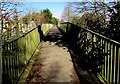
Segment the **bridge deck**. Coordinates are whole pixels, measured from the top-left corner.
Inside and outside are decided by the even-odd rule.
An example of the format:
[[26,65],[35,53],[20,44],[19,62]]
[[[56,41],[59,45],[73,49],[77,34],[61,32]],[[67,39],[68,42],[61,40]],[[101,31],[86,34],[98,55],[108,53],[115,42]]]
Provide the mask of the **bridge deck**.
[[[42,42],[39,47],[39,51],[41,51],[36,55],[35,60],[33,64],[32,68],[27,78],[27,82],[29,83],[34,82],[75,82],[80,83],[80,82],[78,78],[74,69],[73,64],[71,60],[71,57],[66,47],[61,44],[60,41],[56,42],[55,42],[45,41],[47,42]],[[60,33],[57,28],[53,28],[48,34],[48,36],[52,35],[52,37],[56,37],[54,35],[56,34],[60,36],[61,36]]]

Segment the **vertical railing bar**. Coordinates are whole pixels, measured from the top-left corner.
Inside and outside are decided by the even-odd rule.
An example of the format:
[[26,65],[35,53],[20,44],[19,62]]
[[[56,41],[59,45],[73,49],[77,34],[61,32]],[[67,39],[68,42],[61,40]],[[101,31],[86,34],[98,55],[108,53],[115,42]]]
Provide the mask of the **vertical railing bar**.
[[114,54],[115,50],[115,45],[113,43],[113,46],[112,53],[113,51],[112,56],[112,68],[111,66],[112,70],[112,81],[111,82],[115,81],[114,80],[114,56],[115,52]]
[[14,52],[15,48],[14,50],[15,45],[14,47],[14,42],[12,42],[12,46],[13,54],[12,52],[13,60],[13,64],[12,69],[13,67],[14,78],[16,78],[16,75],[15,70],[16,72],[15,67],[15,63],[14,59],[15,51]]
[[[104,38],[102,41],[102,50],[104,54]],[[106,65],[102,65],[102,69],[103,67],[102,72],[102,76],[104,76],[104,66]]]
[[3,57],[2,55],[2,67],[4,72],[2,74],[2,80],[3,82],[3,78],[4,74],[6,74],[5,70],[6,72],[5,63],[5,59],[4,55],[5,53],[4,52],[6,48],[3,44],[2,48],[3,52],[2,53]]
[[10,75],[13,82],[13,78],[12,67],[12,60],[13,62],[11,52],[12,52],[11,43],[9,43],[9,49],[10,47],[9,54],[9,65]]
[[14,53],[14,66],[15,72],[14,70],[15,75],[14,76],[16,80],[17,77],[17,69],[18,71],[17,66],[17,60],[16,59],[17,57]]
[[108,80],[110,83],[111,71],[111,55],[112,57],[111,52],[112,43],[110,41],[110,45],[109,54],[109,63],[108,61],[109,65],[109,70],[108,68],[109,72],[109,74],[108,72],[109,76]]
[[[101,76],[103,73],[102,74],[103,68],[103,59],[101,59],[101,64],[102,62],[101,69]],[[103,52],[103,39],[101,39],[101,46]]]
[[12,55],[13,52],[12,47],[12,43],[10,43],[10,58],[11,62],[10,60],[11,66],[11,70],[12,80],[14,77],[14,69],[12,68],[13,66],[13,53]]
[[114,54],[114,73],[113,82],[115,82],[115,77],[116,65],[116,45],[114,44],[115,45]]
[[[7,76],[9,76],[9,70],[8,72],[9,68],[8,65],[8,60],[7,56],[9,56],[9,53],[7,52],[6,59],[6,66],[7,72]],[[7,45],[7,50],[5,50],[8,51],[8,43]]]
[[116,67],[115,74],[115,83],[117,83],[117,79],[118,71],[118,56],[119,48],[120,47],[116,46],[116,63],[115,67],[116,65],[115,69]]
[[14,75],[12,67],[13,65],[12,60],[13,62],[12,57],[13,59],[12,50],[12,43],[10,43],[10,55],[9,56],[10,60],[10,64],[11,76],[13,82],[13,75]]
[[[19,68],[18,57],[17,53],[15,53],[16,61],[16,69],[17,67],[16,74],[16,78],[18,78],[19,72]],[[15,44],[15,48],[16,48],[16,44],[14,43]]]
[[[105,56],[105,68],[104,66],[105,74],[104,75],[107,80],[107,59],[106,54]],[[104,52],[105,55],[106,53],[107,48],[106,50],[107,41],[105,39],[105,43]]]
[[[16,68],[17,66],[16,74],[17,72],[16,78],[18,78],[19,74],[19,61],[17,60],[16,59],[17,63],[17,64]],[[19,58],[18,57],[17,52],[16,50],[18,49],[16,49],[17,45],[15,40],[14,45],[15,53],[15,57]]]
[[[8,75],[7,68],[7,52],[5,57],[4,55],[5,63],[5,65],[6,73],[4,74]],[[5,48],[5,51],[7,51],[7,47],[8,43]]]
[[19,66],[21,66],[20,63],[20,59],[18,53],[17,42],[16,43],[16,53],[17,51],[16,55],[18,58],[18,76],[20,76],[21,67]]
[[8,50],[9,54],[8,58],[9,60],[9,69],[10,77],[12,80],[13,81],[12,77],[13,73],[12,75],[11,64],[12,66],[11,61],[11,57],[12,59],[11,54],[11,50],[12,52],[11,47],[11,43],[9,43],[9,52]]
[[[101,38],[98,36],[97,35],[98,41],[98,45],[97,47],[100,51],[101,47]],[[98,68],[100,69],[101,67],[99,64]],[[98,56],[99,54],[100,52],[101,54],[101,51],[99,52],[98,50]],[[100,61],[100,60],[99,59],[99,61]],[[99,71],[99,73],[100,73],[100,72]]]
[[2,62],[4,74],[6,73],[5,70],[6,72],[5,63],[6,65],[5,60],[5,56],[3,54],[5,54],[6,47],[4,46],[2,46],[3,51],[2,55],[3,55],[2,58],[3,61]]
[[111,43],[111,56],[110,60],[111,58],[110,65],[111,65],[110,72],[110,82],[112,82],[112,78],[113,70],[112,72],[113,65],[112,61],[113,57],[113,43]]
[[[102,59],[99,61],[101,62],[100,69],[100,74],[102,74],[102,70],[101,72],[102,68]],[[100,38],[100,50],[102,47],[102,38]]]
[[110,67],[109,60],[110,56],[109,58],[110,48],[109,50],[110,43],[108,41],[107,46],[107,79],[109,83],[109,78],[110,74],[109,73],[109,67],[110,69],[109,65]]
[[[106,79],[106,57],[104,57],[104,76]],[[105,50],[106,44],[106,40],[104,38],[104,52],[103,52],[105,55],[105,52],[106,48]]]
[[19,74],[19,61],[17,53],[15,53],[16,61],[16,69],[17,67],[16,74],[16,78],[18,78]]
[[15,76],[13,77],[17,78],[17,60],[16,59],[17,57],[14,53],[14,64],[15,72],[14,70]]
[[106,60],[106,80],[108,75],[108,73],[107,75],[108,65],[108,41],[106,39],[106,53],[105,51],[106,56],[105,54]]
[[117,78],[117,82],[120,82],[120,47],[119,45],[118,56],[118,73]]
[[[15,51],[14,46],[14,42],[12,42],[12,64],[13,74],[13,78],[15,78],[15,71],[14,68],[15,70],[14,63],[14,53],[15,53],[14,49]],[[14,82],[14,81],[13,80],[13,82]]]

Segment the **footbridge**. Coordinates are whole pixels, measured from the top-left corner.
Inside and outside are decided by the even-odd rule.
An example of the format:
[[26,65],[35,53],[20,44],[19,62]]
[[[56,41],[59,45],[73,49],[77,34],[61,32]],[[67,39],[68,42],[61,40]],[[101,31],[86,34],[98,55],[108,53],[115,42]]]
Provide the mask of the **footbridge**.
[[118,84],[116,83],[120,83],[120,43],[88,29],[84,28],[82,28],[74,24],[68,22],[62,23],[58,26],[40,25],[26,33],[25,33],[19,37],[16,38],[2,43],[2,82],[3,84],[30,83],[48,83],[61,82],[67,84],[65,83],[90,84],[113,83]]

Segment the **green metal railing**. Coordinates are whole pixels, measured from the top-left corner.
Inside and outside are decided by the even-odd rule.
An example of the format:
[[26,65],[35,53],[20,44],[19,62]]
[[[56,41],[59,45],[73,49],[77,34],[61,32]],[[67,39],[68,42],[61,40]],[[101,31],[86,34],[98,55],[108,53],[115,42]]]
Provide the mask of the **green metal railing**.
[[67,22],[61,24],[60,27],[63,32],[66,39],[65,39],[68,43],[68,44],[72,45],[71,49],[73,49],[74,53],[76,53],[80,56],[76,56],[77,60],[78,58],[78,63],[82,65],[81,66],[89,72],[92,72],[97,77],[101,80],[101,78],[105,80],[103,81],[106,81],[106,83],[116,83],[114,84],[120,83],[120,43],[118,42],[101,35],[88,29],[79,27],[71,23]]
[[18,82],[16,81],[18,81],[20,77],[31,57],[34,53],[34,52],[36,49],[40,41],[38,30],[39,29],[35,28],[30,31],[15,39],[11,41],[6,42],[3,44],[2,45],[2,67],[3,71],[2,78],[2,83],[7,84],[13,84]]
[[23,36],[23,33],[19,31],[20,32],[18,32],[16,27],[15,27],[12,29],[6,28],[6,32],[5,30],[2,34],[2,43],[4,43],[8,41],[16,39],[16,38],[21,36],[22,34]]

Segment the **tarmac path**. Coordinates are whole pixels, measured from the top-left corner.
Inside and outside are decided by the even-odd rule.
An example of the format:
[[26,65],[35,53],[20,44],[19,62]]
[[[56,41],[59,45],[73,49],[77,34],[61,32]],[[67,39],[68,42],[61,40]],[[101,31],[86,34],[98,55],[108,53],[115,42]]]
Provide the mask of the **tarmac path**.
[[[78,78],[74,68],[73,65],[72,60],[67,48],[62,44],[64,43],[60,43],[60,40],[56,42],[45,41],[47,42],[41,42],[38,49],[39,49],[39,53],[36,55],[33,65],[29,74],[26,81],[28,82],[26,83],[31,83],[35,82],[39,83],[46,82],[44,83],[57,82],[62,82],[66,84],[65,82],[70,82],[72,84],[80,84],[80,82]],[[56,33],[56,34],[60,34],[60,33],[58,29],[56,28],[54,28],[47,34],[51,34],[52,35]],[[62,35],[58,35],[60,36]]]

